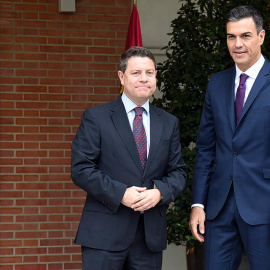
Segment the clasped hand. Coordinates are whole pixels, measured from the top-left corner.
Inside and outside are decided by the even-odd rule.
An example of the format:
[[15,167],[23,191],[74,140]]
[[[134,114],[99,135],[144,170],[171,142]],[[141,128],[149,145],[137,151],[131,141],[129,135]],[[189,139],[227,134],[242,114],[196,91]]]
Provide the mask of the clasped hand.
[[128,207],[132,208],[135,211],[145,211],[155,206],[161,199],[161,194],[159,190],[160,189],[146,189],[146,187],[139,187],[133,186],[131,187],[126,189],[126,191],[121,202],[123,204]]

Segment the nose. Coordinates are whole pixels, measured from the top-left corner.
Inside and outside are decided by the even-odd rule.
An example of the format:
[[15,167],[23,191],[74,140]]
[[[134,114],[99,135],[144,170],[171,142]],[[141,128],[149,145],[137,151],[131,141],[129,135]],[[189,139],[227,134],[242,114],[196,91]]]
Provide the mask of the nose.
[[140,81],[145,81],[143,82],[148,81],[148,78],[146,72],[142,72],[140,75]]
[[238,48],[243,46],[243,43],[240,37],[236,37],[235,43],[235,47],[237,47]]

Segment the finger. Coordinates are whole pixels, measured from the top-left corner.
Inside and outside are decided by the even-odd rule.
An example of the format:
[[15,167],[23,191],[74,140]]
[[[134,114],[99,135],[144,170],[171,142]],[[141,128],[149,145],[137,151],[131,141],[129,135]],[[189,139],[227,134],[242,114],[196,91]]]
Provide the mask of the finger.
[[200,221],[199,226],[199,230],[200,234],[204,234],[205,232],[205,228],[204,221]]
[[190,228],[191,228],[192,235],[198,240],[201,242],[202,242],[202,237],[198,232],[197,227],[198,229],[197,224],[198,223],[194,224],[191,224]]
[[144,187],[135,187],[138,192],[142,192],[146,190],[148,188]]
[[134,209],[134,211],[143,211],[148,209],[152,206],[151,205],[147,199],[148,198],[143,198],[142,200],[138,201],[139,202],[133,204],[133,205],[130,207]]
[[190,226],[192,234],[198,241],[203,242],[204,242],[204,237],[198,229],[199,229],[199,221],[193,220],[190,221]]

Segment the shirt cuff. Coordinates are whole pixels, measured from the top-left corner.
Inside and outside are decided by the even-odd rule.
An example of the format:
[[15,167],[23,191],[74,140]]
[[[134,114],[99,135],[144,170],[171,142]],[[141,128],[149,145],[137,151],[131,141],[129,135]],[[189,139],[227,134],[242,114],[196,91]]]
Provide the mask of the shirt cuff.
[[[157,185],[154,183],[154,189],[158,189]],[[163,200],[163,197],[162,194],[161,194],[161,201]],[[160,193],[161,193],[161,192]]]
[[204,205],[200,204],[193,204],[192,203],[191,208],[196,207],[202,207],[200,208],[204,209]]

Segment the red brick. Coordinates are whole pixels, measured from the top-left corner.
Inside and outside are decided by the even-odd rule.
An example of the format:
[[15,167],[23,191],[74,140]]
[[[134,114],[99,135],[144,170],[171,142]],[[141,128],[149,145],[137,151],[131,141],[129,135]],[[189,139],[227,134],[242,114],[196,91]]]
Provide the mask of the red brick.
[[42,191],[41,190],[40,195],[43,199],[44,197],[49,198],[59,198],[66,197],[70,198],[71,196],[71,192],[69,191],[64,191],[66,190],[60,191],[55,191],[49,190],[47,191]]
[[18,239],[30,238],[32,239],[36,238],[39,239],[46,238],[46,234],[48,233],[41,231],[33,231],[25,232],[27,231],[23,231],[21,232],[15,232],[15,238]]
[[21,165],[23,164],[23,160],[21,159],[14,159],[16,158],[10,159],[4,158],[0,158],[0,164],[3,165],[15,165],[13,166],[17,165]]
[[17,108],[26,109],[45,109],[47,108],[47,104],[44,102],[17,102],[16,105]]
[[30,206],[32,207],[24,207],[24,214],[27,214],[25,215],[30,214],[38,214],[39,210],[39,208],[37,207]]
[[14,184],[12,183],[8,183],[0,182],[0,190],[3,190],[14,189]]
[[46,190],[47,188],[47,184],[45,183],[16,183],[16,190]]
[[1,175],[1,181],[8,181],[15,182],[22,181],[22,176],[20,175]]
[[49,141],[63,141],[64,135],[62,134],[49,134]]
[[58,207],[52,206],[54,207],[42,207],[40,210],[41,213],[44,214],[59,214],[59,213],[63,214],[67,214],[71,212],[71,211],[70,207]]
[[50,215],[49,217],[49,221],[52,222],[63,222],[64,220],[64,219],[63,215]]
[[23,85],[19,85],[17,86],[16,87],[16,92],[32,92],[36,93],[36,92],[40,93],[48,91],[46,90],[48,89],[44,86],[37,86]]
[[49,248],[48,251],[49,254],[58,254],[65,253],[63,251],[63,247],[51,247],[53,248]]
[[10,263],[14,264],[17,263],[21,263],[22,261],[22,257],[20,256],[6,256],[4,257],[0,257],[0,264],[5,264]]
[[[39,192],[37,191],[24,191],[24,198],[38,198],[39,196]],[[25,213],[26,208],[24,208],[24,214],[26,214],[26,211]]]
[[37,264],[38,260],[38,256],[29,256],[25,255],[23,259],[23,262],[26,263],[35,263],[36,262]]
[[33,247],[37,247],[39,244],[39,240],[32,239],[30,240],[25,239],[24,242],[24,246],[29,247],[27,246],[31,247],[29,246]]
[[48,154],[44,151],[16,151],[16,156],[19,157],[46,157],[47,155]]
[[16,222],[38,222],[42,223],[47,221],[47,216],[45,215],[28,215],[30,216],[25,215],[23,216],[17,216],[16,218]]
[[[65,270],[68,269],[80,269],[82,268],[82,264],[78,262],[79,263],[70,262],[72,263],[66,263],[64,264],[64,268]],[[81,257],[79,255],[77,259],[73,259],[73,257],[71,261],[81,261]]]
[[41,248],[35,247],[37,248],[16,248],[15,250],[15,254],[18,255],[36,254],[42,254],[46,253],[46,248]]
[[[14,219],[13,216],[9,216],[6,214],[10,214],[9,208],[3,208],[2,210],[2,214],[5,215],[1,217],[1,222],[6,223],[13,223]],[[8,228],[8,225],[7,226]]]
[[10,265],[6,265],[2,266],[2,269],[0,270],[13,270],[14,269],[12,264]]
[[[4,248],[2,249],[1,250],[1,256],[9,255],[13,255],[13,249],[11,248]],[[2,232],[1,234],[1,239],[3,239],[6,237],[2,237]],[[7,238],[12,238],[12,232],[10,237]]]
[[[37,270],[47,270],[47,264],[40,264],[42,263],[34,264],[25,264],[25,263],[21,265],[19,264],[15,265],[15,270],[28,270],[32,269]],[[5,270],[4,268],[3,270]]]
[[13,240],[7,239],[1,240],[0,238],[0,247],[18,247],[22,246],[22,240],[17,240],[19,239]]
[[34,4],[28,5],[30,4],[15,4],[15,10],[26,11],[35,11],[37,12],[46,11],[47,8],[46,5]]
[[[63,270],[63,264],[61,263],[49,263],[48,266],[48,270]],[[79,267],[78,269],[80,269]]]
[[15,149],[22,148],[23,146],[23,144],[21,143],[11,142],[8,142],[4,143],[0,143],[0,147],[3,149]]
[[70,229],[70,224],[68,223],[41,223],[40,225],[40,229],[43,230],[49,231],[50,230],[61,230],[59,231],[66,230],[70,230],[71,228]]
[[16,199],[16,205],[21,206],[34,206],[32,205],[39,206],[43,206],[47,205],[47,200],[45,199]]
[[[41,239],[40,241],[40,245],[41,247],[44,246],[69,246],[71,241],[67,239]],[[60,260],[55,260],[58,261]]]
[[[131,13],[132,3],[121,0],[95,0],[91,2],[84,0],[76,1],[76,14],[62,14],[58,12],[58,3],[54,0],[11,0],[0,4],[5,18],[0,23],[0,41],[3,45],[2,64],[4,68],[0,80],[3,100],[1,104],[2,114],[1,136],[2,156],[1,179],[3,183],[0,187],[3,194],[0,204],[1,218],[3,228],[0,239],[4,240],[6,260],[19,257],[22,261],[17,263],[8,262],[1,266],[1,270],[21,270],[34,268],[38,270],[81,269],[81,260],[80,247],[73,244],[82,210],[86,193],[74,185],[70,179],[70,169],[71,143],[78,128],[84,109],[115,99],[119,94],[119,82],[117,75],[120,54],[124,51],[128,21]],[[16,243],[14,237],[21,237]]]

